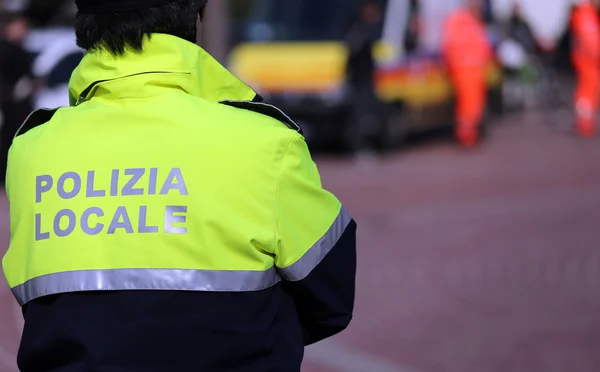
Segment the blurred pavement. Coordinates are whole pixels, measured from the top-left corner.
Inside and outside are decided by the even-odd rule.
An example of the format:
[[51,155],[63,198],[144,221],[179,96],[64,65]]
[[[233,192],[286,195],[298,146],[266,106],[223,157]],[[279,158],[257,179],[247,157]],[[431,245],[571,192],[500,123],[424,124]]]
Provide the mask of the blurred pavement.
[[[473,151],[461,151],[451,143],[438,140],[415,147],[373,163],[356,164],[348,159],[318,158],[324,184],[341,198],[359,224],[359,271],[355,320],[344,334],[307,350],[305,372],[596,372],[600,370],[600,200],[600,139],[582,140],[549,125],[557,116],[547,114],[524,117],[508,118],[494,128],[486,146]],[[0,372],[11,372],[12,355],[17,348],[19,319],[8,290],[0,286]],[[2,223],[0,233],[4,242],[8,241],[7,204],[3,198],[0,202]]]

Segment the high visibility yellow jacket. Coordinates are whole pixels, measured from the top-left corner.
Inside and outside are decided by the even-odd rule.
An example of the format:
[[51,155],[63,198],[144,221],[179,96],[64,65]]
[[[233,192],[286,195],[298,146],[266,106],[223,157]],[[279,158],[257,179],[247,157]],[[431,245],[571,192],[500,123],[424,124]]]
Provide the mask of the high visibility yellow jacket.
[[[10,150],[6,187],[10,205],[11,229],[10,247],[2,262],[5,276],[19,304],[38,309],[29,316],[34,318],[48,315],[31,303],[64,297],[91,312],[85,304],[100,301],[94,306],[117,306],[107,297],[76,302],[77,295],[128,292],[130,296],[151,295],[167,291],[202,299],[200,303],[225,311],[259,312],[267,310],[274,295],[293,299],[293,310],[278,302],[261,332],[272,341],[279,339],[269,332],[281,312],[293,312],[296,325],[287,324],[282,328],[299,327],[305,334],[299,345],[309,344],[338,332],[350,322],[354,295],[355,253],[355,224],[335,196],[324,190],[299,127],[279,109],[262,102],[259,95],[231,74],[198,46],[173,36],[154,34],[144,45],[143,53],[128,52],[118,58],[103,50],[88,52],[70,82],[71,107],[34,112],[19,131]],[[206,309],[195,309],[203,325],[195,330],[198,338],[212,339],[203,327],[217,324],[231,331],[230,337],[245,333]],[[213,303],[214,296],[238,294],[261,296],[229,303]],[[22,347],[24,365],[41,350]],[[206,357],[205,368],[221,356]],[[33,338],[37,331],[26,328],[25,334]],[[69,327],[89,327],[78,322]],[[61,308],[62,314],[71,314],[71,310]],[[186,319],[193,329],[194,320]],[[218,342],[212,347],[224,349]],[[114,322],[130,321],[114,318]]]

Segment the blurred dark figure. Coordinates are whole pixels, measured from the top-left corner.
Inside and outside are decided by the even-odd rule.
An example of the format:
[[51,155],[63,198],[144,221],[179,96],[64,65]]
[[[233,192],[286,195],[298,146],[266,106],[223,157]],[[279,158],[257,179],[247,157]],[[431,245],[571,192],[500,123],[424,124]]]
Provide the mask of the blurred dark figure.
[[413,53],[418,49],[419,45],[419,38],[421,26],[420,7],[419,0],[410,0],[407,31],[406,31],[404,39],[404,48],[407,53]]
[[17,130],[32,110],[32,99],[33,87],[31,75],[31,57],[22,44],[29,31],[29,23],[27,19],[19,14],[3,14],[0,20],[0,110],[2,117],[2,123],[0,131],[0,183],[4,184],[6,169],[8,149]]
[[[544,63],[544,60],[539,52],[536,39],[529,25],[523,16],[520,3],[517,2],[512,5],[509,18],[502,25],[502,41],[498,48],[498,53],[503,65],[503,70],[505,81],[511,80],[515,86],[521,87],[525,84],[532,82],[538,77],[538,72],[535,68],[540,63]],[[525,99],[522,95],[515,92],[516,99],[512,107],[523,109],[526,105]],[[542,64],[541,68],[546,67]]]
[[[555,47],[554,67],[558,70],[557,71],[564,75],[570,76],[574,77],[574,71],[571,59],[572,41],[572,31],[570,27],[566,27],[563,31],[559,37]],[[575,6],[573,6],[569,13],[568,19],[571,19],[574,11]]]
[[352,26],[346,38],[346,42],[349,52],[346,73],[348,84],[352,93],[351,128],[347,139],[352,151],[356,153],[372,152],[373,138],[379,131],[380,116],[379,101],[375,94],[374,75],[376,65],[373,53],[373,49],[380,35],[383,18],[382,4],[376,0],[367,0],[361,6],[357,20]]
[[482,21],[487,25],[493,25],[495,22],[493,8],[493,0],[484,0],[482,6]]
[[505,25],[505,36],[519,43],[527,52],[532,54],[535,53],[536,47],[536,40],[534,34],[522,15],[521,5],[517,2],[512,5],[510,17],[509,18]]

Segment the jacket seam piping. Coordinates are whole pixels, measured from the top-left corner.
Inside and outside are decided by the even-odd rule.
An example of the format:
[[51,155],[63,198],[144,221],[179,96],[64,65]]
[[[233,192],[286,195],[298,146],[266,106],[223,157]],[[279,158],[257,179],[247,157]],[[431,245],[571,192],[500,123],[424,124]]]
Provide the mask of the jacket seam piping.
[[297,132],[294,132],[292,136],[286,145],[283,149],[280,159],[279,169],[278,173],[276,186],[275,191],[273,207],[274,227],[274,248],[275,258],[277,258],[277,249],[279,233],[278,232],[278,201],[281,179],[282,179],[283,165],[287,152],[289,148],[300,136]]

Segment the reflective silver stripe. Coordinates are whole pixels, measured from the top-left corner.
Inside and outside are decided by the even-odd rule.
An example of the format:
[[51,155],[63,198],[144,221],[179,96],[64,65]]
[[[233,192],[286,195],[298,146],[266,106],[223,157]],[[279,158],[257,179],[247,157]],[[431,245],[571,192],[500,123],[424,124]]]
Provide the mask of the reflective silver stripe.
[[277,284],[280,280],[277,270],[273,267],[265,271],[219,271],[197,270],[159,269],[127,269],[72,271],[52,274],[34,278],[12,289],[13,294],[21,305],[40,297],[61,293],[87,291],[149,290],[198,291],[225,292],[245,292],[262,290]]
[[283,278],[290,281],[298,281],[303,279],[308,276],[311,272],[333,248],[344,232],[352,219],[343,206],[339,214],[329,229],[322,238],[317,241],[300,259],[290,266],[286,268],[279,268],[278,270]]

